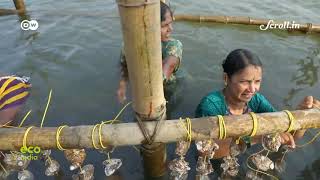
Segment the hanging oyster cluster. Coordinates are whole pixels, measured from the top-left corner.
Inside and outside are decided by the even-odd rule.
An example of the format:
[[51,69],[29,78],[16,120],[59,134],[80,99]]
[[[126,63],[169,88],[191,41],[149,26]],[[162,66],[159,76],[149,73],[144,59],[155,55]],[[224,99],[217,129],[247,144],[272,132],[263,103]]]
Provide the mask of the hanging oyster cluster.
[[197,162],[196,170],[197,174],[198,175],[203,177],[208,175],[214,171],[210,162],[210,158],[211,159],[214,157],[215,153],[215,151],[219,149],[219,146],[212,140],[204,140],[200,141],[197,141],[195,142],[199,155]]
[[[26,170],[26,169],[30,163],[30,160],[27,159],[23,153],[14,151],[10,152],[12,153],[8,153],[4,154],[4,157],[3,162],[5,167],[8,172],[14,171],[18,171],[18,179],[21,180],[33,180],[34,178],[33,174],[30,171]],[[4,178],[9,175],[10,174],[6,174],[5,173]]]
[[31,161],[27,159],[24,154],[20,152],[13,151],[10,153],[6,153],[4,157],[3,161],[7,170],[12,171],[16,171],[23,170],[27,168],[30,162]]
[[224,162],[224,163],[221,164],[221,168],[223,169],[223,176],[229,176],[234,177],[238,175],[239,169],[238,159],[239,158],[235,157],[242,153],[246,150],[246,147],[245,143],[241,140],[239,144],[235,143],[237,142],[233,140],[232,141],[230,144],[230,155],[227,156],[223,158]]
[[264,156],[260,154],[255,154],[257,155],[252,156],[252,161],[255,166],[260,170],[264,171],[273,170],[274,168],[274,164],[272,160],[271,160],[266,156]]
[[69,167],[71,171],[75,170],[81,167],[86,157],[86,153],[84,149],[68,149],[64,151],[64,155],[67,160],[71,163],[70,167]]
[[[262,137],[262,145],[265,151],[267,151],[267,155],[263,155],[262,153],[258,153],[251,156],[251,160],[257,169],[263,171],[267,171],[275,169],[279,172],[280,172],[284,171],[285,165],[285,163],[282,158],[278,160],[277,160],[275,164],[268,156],[269,152],[278,152],[279,149],[281,145],[281,138],[279,134],[278,133],[276,134],[272,134],[266,135]],[[246,175],[248,179],[250,179],[257,180],[262,178],[256,174],[258,173],[253,173],[252,171],[248,171]]]
[[184,141],[177,142],[175,153],[179,156],[179,157],[170,162],[168,167],[171,171],[170,175],[172,179],[177,180],[183,180],[187,179],[188,175],[188,171],[190,170],[189,163],[185,161],[185,156],[190,146],[190,142]]
[[104,167],[104,171],[106,176],[110,176],[117,170],[122,166],[122,161],[121,159],[111,158],[110,159],[110,154],[114,151],[115,147],[111,146],[109,146],[105,149],[101,150],[98,151],[101,153],[107,155],[107,159],[102,163]]
[[34,178],[34,176],[30,171],[26,170],[22,170],[24,171],[19,171],[18,174],[18,180],[33,180]]
[[237,176],[237,175],[239,171],[239,165],[237,161],[238,159],[235,157],[228,155],[230,156],[227,156],[223,158],[224,162],[224,163],[221,164],[221,168],[223,169],[223,176],[233,176],[231,177]]
[[76,174],[72,175],[72,179],[75,180],[93,180],[94,178],[94,166],[92,164],[88,164],[84,166],[83,166],[80,171]]
[[51,150],[43,150],[42,153],[42,159],[44,159],[46,169],[45,171],[45,175],[48,176],[54,176],[58,174],[60,170],[60,164],[54,159],[50,157],[51,153]]

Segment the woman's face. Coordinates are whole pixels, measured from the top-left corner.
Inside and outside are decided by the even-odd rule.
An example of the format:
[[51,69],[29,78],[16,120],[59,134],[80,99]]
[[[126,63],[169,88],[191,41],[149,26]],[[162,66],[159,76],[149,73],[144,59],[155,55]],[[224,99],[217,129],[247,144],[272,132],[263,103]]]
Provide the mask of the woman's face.
[[261,83],[262,77],[262,68],[258,66],[249,65],[244,69],[232,75],[231,78],[225,78],[227,81],[227,88],[229,93],[230,91],[229,95],[231,95],[234,100],[241,102],[245,102],[245,103],[249,102],[254,95],[259,91]]
[[161,41],[168,41],[170,37],[171,33],[173,30],[172,24],[173,20],[170,12],[168,10],[165,14],[165,20],[161,22]]

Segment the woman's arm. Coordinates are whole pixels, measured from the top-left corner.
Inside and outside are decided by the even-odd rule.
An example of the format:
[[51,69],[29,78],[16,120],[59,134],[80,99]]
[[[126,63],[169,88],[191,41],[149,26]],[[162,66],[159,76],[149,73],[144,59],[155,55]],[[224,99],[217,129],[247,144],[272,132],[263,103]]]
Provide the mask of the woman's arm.
[[164,62],[162,68],[164,77],[164,81],[165,79],[169,79],[170,77],[173,73],[175,69],[179,64],[179,58],[178,58],[174,56],[170,56],[168,57],[164,60]]
[[118,101],[121,103],[123,103],[126,99],[126,92],[128,81],[128,71],[127,67],[126,60],[123,50],[122,49],[120,56],[120,75],[119,86],[117,92]]
[[19,106],[18,106],[6,109],[0,111],[0,128],[1,126],[2,125],[3,125],[13,120],[14,120],[14,118],[19,110],[20,110],[21,105]]

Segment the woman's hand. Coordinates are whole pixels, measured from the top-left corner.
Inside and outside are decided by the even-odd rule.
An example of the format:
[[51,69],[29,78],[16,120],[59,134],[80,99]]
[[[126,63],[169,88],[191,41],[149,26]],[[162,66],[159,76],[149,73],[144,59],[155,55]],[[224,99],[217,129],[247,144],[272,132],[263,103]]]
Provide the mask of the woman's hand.
[[288,147],[294,149],[296,146],[294,138],[291,133],[285,132],[284,133],[280,133],[281,140],[281,144],[286,145],[288,145]]
[[[298,106],[297,109],[301,110],[305,109],[318,108],[320,109],[320,101],[316,99],[312,96],[306,96]],[[295,140],[300,139],[302,138],[306,130],[307,129],[304,129],[296,131],[295,135],[294,133],[294,138]]]
[[117,91],[117,94],[118,100],[120,103],[124,103],[126,99],[126,90],[127,82],[124,80],[120,80],[119,87]]
[[316,99],[312,96],[306,96],[298,106],[297,110],[298,109],[302,110],[304,109],[319,108],[320,108],[320,101]]

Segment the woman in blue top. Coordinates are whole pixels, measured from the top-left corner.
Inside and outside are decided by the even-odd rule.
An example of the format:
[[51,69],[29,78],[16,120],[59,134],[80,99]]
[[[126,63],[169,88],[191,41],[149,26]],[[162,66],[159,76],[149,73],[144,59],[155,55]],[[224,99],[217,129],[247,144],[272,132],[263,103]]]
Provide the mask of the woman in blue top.
[[[262,77],[262,63],[256,55],[245,49],[238,49],[231,52],[223,63],[225,89],[219,91],[215,91],[209,94],[202,99],[196,110],[196,117],[223,115],[240,115],[252,112],[258,113],[269,112],[275,112],[276,110],[263,95],[259,93]],[[281,133],[282,143],[290,146],[294,149],[295,145],[294,140],[303,136],[305,130],[300,130],[296,132],[294,137],[289,133]],[[231,139],[223,140],[218,142],[220,147],[215,157],[218,158],[229,155],[229,147]],[[300,109],[312,108],[320,105],[319,101],[314,99],[312,96],[307,96],[299,106]],[[257,143],[260,141],[261,137],[254,137],[251,143]]]

